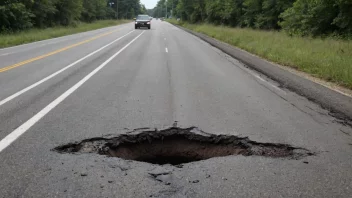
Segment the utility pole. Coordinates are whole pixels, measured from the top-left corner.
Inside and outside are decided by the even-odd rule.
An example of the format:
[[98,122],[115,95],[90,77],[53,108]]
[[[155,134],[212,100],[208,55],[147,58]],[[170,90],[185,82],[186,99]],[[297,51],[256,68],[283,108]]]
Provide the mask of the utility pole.
[[166,20],[167,18],[167,0],[165,1],[166,5]]

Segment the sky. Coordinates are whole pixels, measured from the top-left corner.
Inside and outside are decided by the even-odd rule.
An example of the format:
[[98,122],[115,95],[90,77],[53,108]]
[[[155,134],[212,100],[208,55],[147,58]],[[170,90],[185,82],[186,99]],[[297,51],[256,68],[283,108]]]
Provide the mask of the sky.
[[140,0],[141,3],[144,4],[147,9],[151,9],[155,7],[158,1],[159,0]]

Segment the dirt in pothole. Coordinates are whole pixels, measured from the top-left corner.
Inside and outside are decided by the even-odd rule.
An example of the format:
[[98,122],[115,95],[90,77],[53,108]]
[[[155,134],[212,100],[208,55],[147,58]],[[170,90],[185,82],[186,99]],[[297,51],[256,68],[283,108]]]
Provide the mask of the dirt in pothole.
[[129,133],[110,138],[95,138],[84,140],[80,142],[72,143],[56,147],[54,150],[61,153],[95,153],[112,157],[116,157],[128,160],[132,160],[146,162],[154,164],[170,164],[175,165],[209,159],[209,158],[234,155],[253,156],[259,156],[275,158],[284,158],[297,159],[314,154],[303,148],[298,148],[285,144],[263,143],[252,141],[245,137],[241,137],[226,135],[215,135],[206,133],[194,127],[184,129],[175,127],[163,130],[146,130],[135,134]]

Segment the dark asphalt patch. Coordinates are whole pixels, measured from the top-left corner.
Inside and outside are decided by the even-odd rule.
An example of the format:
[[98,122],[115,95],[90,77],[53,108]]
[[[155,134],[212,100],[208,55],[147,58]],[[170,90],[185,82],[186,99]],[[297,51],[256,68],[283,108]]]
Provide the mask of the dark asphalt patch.
[[233,155],[254,156],[258,156],[276,158],[282,158],[297,159],[314,154],[303,148],[297,148],[286,144],[262,143],[249,140],[247,137],[241,137],[226,135],[215,135],[204,132],[195,127],[185,128],[172,127],[164,130],[151,130],[139,131],[136,135],[132,132],[114,137],[108,138],[97,138],[87,139],[80,142],[71,143],[54,148],[53,150],[62,153],[96,153],[102,155],[121,158],[127,160],[132,160],[146,162],[159,165],[168,164],[176,165],[213,158]]

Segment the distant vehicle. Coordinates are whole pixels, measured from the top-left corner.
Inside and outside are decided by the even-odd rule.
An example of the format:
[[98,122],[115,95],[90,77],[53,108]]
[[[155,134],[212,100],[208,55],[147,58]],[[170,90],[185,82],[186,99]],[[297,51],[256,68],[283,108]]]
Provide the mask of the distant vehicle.
[[147,27],[149,30],[151,27],[151,20],[149,16],[147,15],[138,15],[135,21],[135,29],[137,29],[141,27]]

